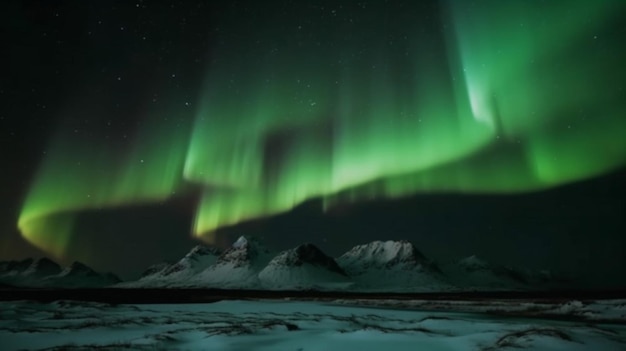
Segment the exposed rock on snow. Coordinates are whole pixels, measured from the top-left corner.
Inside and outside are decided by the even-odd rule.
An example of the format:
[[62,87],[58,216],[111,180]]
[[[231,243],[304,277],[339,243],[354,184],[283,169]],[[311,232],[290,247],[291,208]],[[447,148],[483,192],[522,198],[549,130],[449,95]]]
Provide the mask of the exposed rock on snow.
[[350,285],[350,279],[347,275],[337,264],[334,259],[326,255],[318,248],[310,243],[306,243],[295,248],[283,252],[270,261],[268,265],[259,273],[259,278],[263,286],[269,289],[310,289],[314,288],[323,289],[338,289],[345,288]]

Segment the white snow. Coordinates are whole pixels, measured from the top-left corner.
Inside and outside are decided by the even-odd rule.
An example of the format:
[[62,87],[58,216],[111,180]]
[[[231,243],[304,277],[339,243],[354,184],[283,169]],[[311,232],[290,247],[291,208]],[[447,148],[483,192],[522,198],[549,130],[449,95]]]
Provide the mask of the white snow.
[[0,302],[0,338],[3,350],[38,350],[49,349],[79,350],[90,349],[123,350],[161,349],[174,350],[358,350],[362,351],[391,349],[395,351],[412,350],[509,350],[521,348],[525,350],[623,351],[626,343],[626,326],[622,324],[608,324],[578,323],[540,319],[501,317],[472,313],[421,311],[406,309],[387,309],[333,305],[316,302],[260,301],[224,301],[211,304],[117,305],[64,301],[45,304],[23,301],[13,302]]

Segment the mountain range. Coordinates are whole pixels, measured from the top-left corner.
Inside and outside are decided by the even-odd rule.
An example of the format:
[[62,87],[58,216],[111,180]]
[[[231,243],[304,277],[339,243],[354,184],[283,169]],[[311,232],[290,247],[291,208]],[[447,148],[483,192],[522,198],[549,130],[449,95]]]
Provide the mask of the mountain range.
[[70,266],[63,268],[58,264],[47,258],[41,258],[35,259],[30,258],[19,261],[0,261],[0,285],[9,286],[32,287],[61,288],[95,288],[109,286],[122,282],[119,278],[111,273],[99,273],[87,266],[79,262],[74,262]]
[[315,289],[320,290],[399,292],[538,290],[563,287],[564,282],[553,278],[549,272],[534,272],[490,264],[474,255],[440,266],[427,257],[408,241],[378,241],[356,246],[337,258],[330,257],[313,244],[306,243],[282,252],[273,251],[254,238],[240,237],[232,246],[223,252],[201,245],[196,247],[179,261],[172,264],[162,263],[149,267],[139,280],[116,284],[121,288],[145,288],[150,287],[291,290]]
[[231,289],[350,291],[385,292],[406,292],[540,290],[568,287],[568,282],[557,278],[547,271],[535,272],[491,264],[474,255],[440,265],[427,257],[408,241],[376,241],[356,246],[336,258],[330,257],[312,243],[305,243],[288,250],[277,252],[265,246],[257,239],[242,236],[224,251],[213,247],[198,245],[178,261],[173,263],[164,262],[155,264],[147,268],[138,280],[123,282],[116,276],[110,273],[99,273],[78,261],[65,268],[46,258],[11,261],[0,261],[0,287],[12,286],[58,288],[92,288],[105,287],[128,288],[208,288]]

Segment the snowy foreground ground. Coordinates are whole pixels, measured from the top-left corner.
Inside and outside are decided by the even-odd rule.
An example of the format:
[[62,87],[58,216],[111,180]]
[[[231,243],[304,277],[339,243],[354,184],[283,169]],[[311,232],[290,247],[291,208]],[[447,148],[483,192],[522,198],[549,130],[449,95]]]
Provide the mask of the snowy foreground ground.
[[[227,301],[203,304],[116,305],[69,301],[38,303],[28,301],[0,302],[0,350],[273,350],[322,350],[387,350],[391,351],[412,350],[567,350],[626,351],[626,300],[613,300],[591,304],[575,302],[547,306],[510,304],[502,303],[495,306],[502,312],[516,308],[531,311],[550,309],[549,315],[577,315],[588,320],[571,321],[491,315],[482,313],[494,306],[485,303],[447,302],[438,301],[437,311],[428,309],[428,301],[378,302],[377,306],[361,307],[346,305],[347,301],[323,302],[277,301]],[[455,312],[451,309],[464,310],[473,312]]]

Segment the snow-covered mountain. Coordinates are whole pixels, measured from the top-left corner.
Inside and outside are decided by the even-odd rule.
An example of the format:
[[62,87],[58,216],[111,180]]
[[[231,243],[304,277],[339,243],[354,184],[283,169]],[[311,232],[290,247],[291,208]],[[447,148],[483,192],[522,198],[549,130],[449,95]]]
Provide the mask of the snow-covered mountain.
[[435,291],[448,290],[452,288],[435,264],[429,260],[411,243],[407,241],[375,241],[370,243],[356,246],[338,258],[337,263],[355,282],[354,288],[358,290],[397,291]]
[[529,288],[527,275],[519,271],[509,267],[493,265],[474,255],[473,255],[442,266],[443,273],[457,286],[464,290],[517,290]]
[[175,287],[188,285],[190,280],[199,273],[216,262],[221,252],[219,249],[202,245],[197,245],[179,261],[173,264],[161,263],[150,266],[142,275],[138,281],[130,282],[126,282],[119,285],[122,287],[166,287],[170,286]]
[[179,261],[174,264],[167,267],[160,272],[160,275],[166,277],[170,277],[174,279],[179,279],[189,277],[197,273],[202,271],[214,263],[215,263],[218,257],[221,253],[220,249],[205,246],[203,245],[199,245],[195,247]]
[[161,272],[173,264],[169,262],[161,262],[150,266],[141,273],[140,279],[150,276],[152,276],[156,274]]
[[34,260],[32,258],[28,258],[20,261],[3,261],[0,265],[0,277],[3,277],[7,278],[13,276],[19,275],[26,270],[33,264]]
[[56,263],[47,258],[40,258],[33,261],[31,265],[25,270],[21,274],[21,275],[30,277],[34,278],[38,278],[60,274],[61,272],[61,267]]
[[81,263],[76,262],[62,270],[58,264],[46,258],[41,258],[33,260],[29,258],[21,261],[9,261],[0,263],[0,283],[13,286],[32,287],[82,288],[93,287],[102,287],[112,285],[120,282],[120,279],[111,273],[102,274],[95,271]]
[[2,262],[0,265],[0,281],[6,284],[18,286],[30,286],[40,284],[40,280],[48,276],[59,274],[61,270],[60,266],[47,258],[34,259],[29,258],[19,261],[12,261]]
[[275,253],[255,239],[242,236],[228,249],[219,257],[216,262],[193,278],[190,283],[194,286],[199,286],[229,289],[248,288],[258,288],[260,284],[258,274],[269,262],[274,257]]
[[[551,279],[549,275],[533,274],[505,267],[491,265],[474,255],[446,265],[441,269],[423,254],[409,241],[378,241],[356,246],[336,259],[329,257],[313,244],[303,244],[295,248],[284,251],[277,255],[257,240],[242,236],[228,249],[218,256],[219,250],[198,245],[179,261],[173,264],[162,263],[149,267],[138,281],[119,283],[117,287],[184,287],[230,289],[267,289],[271,290],[308,289],[353,291],[418,292],[491,290],[517,290],[533,288],[541,289],[549,286],[542,282]],[[26,264],[14,265],[23,271]]]
[[334,259],[326,255],[318,248],[312,244],[306,243],[292,249],[284,251],[270,261],[266,267],[260,272],[258,276],[263,287],[270,289],[326,289],[333,290],[344,289],[351,285],[351,281],[347,274],[338,266]]
[[87,266],[79,262],[74,262],[69,266],[62,270],[59,274],[46,277],[43,279],[44,285],[57,287],[86,288],[92,288],[109,286],[120,282],[121,281],[118,277],[111,273],[99,273]]

